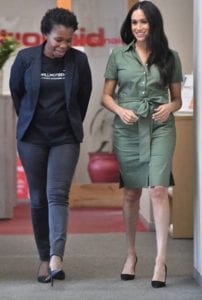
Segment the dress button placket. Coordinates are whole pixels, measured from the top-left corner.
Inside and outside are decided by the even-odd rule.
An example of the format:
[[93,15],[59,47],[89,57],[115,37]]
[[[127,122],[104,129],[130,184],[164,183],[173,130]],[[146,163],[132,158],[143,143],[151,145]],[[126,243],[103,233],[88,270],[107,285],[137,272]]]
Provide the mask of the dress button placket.
[[144,77],[144,78],[142,82],[143,92],[142,90],[142,95],[145,95],[146,89],[146,81],[147,67],[147,63],[144,67],[144,73],[143,71]]

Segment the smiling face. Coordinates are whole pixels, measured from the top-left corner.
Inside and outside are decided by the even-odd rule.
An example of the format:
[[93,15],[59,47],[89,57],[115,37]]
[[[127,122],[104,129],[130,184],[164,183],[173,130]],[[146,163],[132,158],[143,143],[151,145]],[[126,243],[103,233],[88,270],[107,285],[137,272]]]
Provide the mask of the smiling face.
[[139,42],[146,42],[147,39],[149,35],[150,29],[149,23],[142,9],[138,9],[134,11],[131,16],[131,29],[134,36],[138,43]]
[[51,32],[46,35],[45,36],[47,41],[44,48],[44,54],[49,57],[52,58],[59,58],[63,57],[68,50],[72,45],[73,36],[74,30],[70,27],[66,27],[62,25],[55,25],[52,30]]

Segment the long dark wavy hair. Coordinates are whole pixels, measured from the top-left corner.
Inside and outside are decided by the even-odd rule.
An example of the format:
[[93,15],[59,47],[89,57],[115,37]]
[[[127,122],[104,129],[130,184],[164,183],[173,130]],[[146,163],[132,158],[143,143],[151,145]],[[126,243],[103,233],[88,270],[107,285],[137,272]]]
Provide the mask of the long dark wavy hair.
[[149,69],[153,63],[158,67],[160,73],[161,81],[161,86],[166,86],[170,81],[175,65],[175,61],[174,56],[172,52],[169,47],[167,38],[164,31],[163,20],[162,16],[159,10],[152,2],[148,1],[141,1],[133,5],[129,11],[122,25],[120,32],[121,37],[124,43],[128,44],[132,42],[135,38],[132,32],[131,27],[131,17],[134,11],[140,8],[144,13],[149,23],[150,28],[149,35],[147,41],[148,48],[150,49],[151,53],[147,61]]

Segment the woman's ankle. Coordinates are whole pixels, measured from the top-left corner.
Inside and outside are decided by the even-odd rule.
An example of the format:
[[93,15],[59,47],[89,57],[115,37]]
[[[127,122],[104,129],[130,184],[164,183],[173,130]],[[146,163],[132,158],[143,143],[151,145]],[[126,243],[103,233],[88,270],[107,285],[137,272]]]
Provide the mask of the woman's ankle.
[[158,266],[164,266],[166,263],[165,257],[159,257],[161,258],[156,258],[155,261],[155,265]]
[[41,261],[39,267],[38,272],[38,276],[46,276],[50,273],[48,273],[49,265],[49,261]]
[[63,261],[63,260],[61,256],[53,255],[52,254],[50,261],[50,266],[51,270],[62,269]]
[[152,280],[164,281],[164,280],[166,276],[166,264],[162,262],[159,262],[159,261],[155,264],[154,269],[153,276]]

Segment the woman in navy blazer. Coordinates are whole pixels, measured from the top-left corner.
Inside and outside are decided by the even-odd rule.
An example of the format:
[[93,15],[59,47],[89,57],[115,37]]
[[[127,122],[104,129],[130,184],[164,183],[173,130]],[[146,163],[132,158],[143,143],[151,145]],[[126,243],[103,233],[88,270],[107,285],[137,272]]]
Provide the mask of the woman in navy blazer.
[[83,137],[83,123],[86,113],[91,93],[92,86],[91,73],[87,57],[84,53],[71,47],[74,33],[78,25],[76,16],[68,10],[61,8],[54,8],[47,11],[41,20],[41,31],[45,38],[44,43],[38,46],[20,50],[11,69],[10,82],[10,90],[18,119],[17,126],[17,147],[29,183],[32,222],[37,248],[39,253],[40,263],[37,277],[39,282],[45,283],[51,282],[55,279],[63,280],[66,276],[62,266],[66,240],[68,213],[68,196],[73,176],[78,159],[80,147]]

